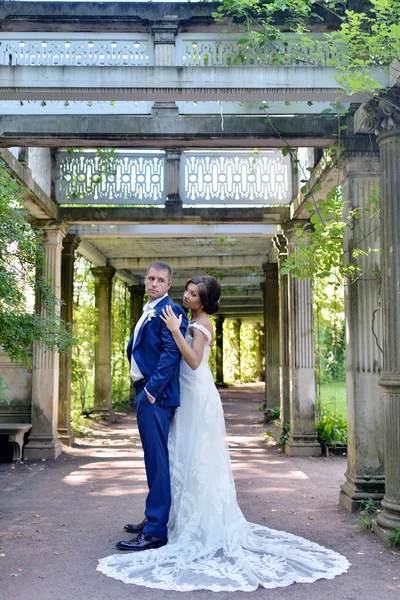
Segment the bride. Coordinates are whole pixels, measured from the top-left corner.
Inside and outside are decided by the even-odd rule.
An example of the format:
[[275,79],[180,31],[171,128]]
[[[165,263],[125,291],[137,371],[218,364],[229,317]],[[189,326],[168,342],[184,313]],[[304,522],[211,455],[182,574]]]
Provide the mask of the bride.
[[346,558],[331,550],[294,535],[247,522],[238,506],[226,438],[226,433],[222,405],[208,363],[214,332],[209,316],[218,312],[221,286],[215,278],[208,276],[197,276],[186,283],[183,305],[192,312],[186,339],[179,330],[181,318],[177,318],[169,307],[163,310],[162,320],[171,332],[182,355],[180,374],[180,405],[170,429],[169,445],[172,502],[168,527],[169,535],[168,544],[160,548],[127,555],[114,554],[100,560],[97,569],[107,575],[127,583],[168,590],[185,591],[204,589],[215,591],[254,591],[259,585],[268,588],[284,587],[296,582],[313,582],[322,578],[330,579],[348,570],[349,564]]

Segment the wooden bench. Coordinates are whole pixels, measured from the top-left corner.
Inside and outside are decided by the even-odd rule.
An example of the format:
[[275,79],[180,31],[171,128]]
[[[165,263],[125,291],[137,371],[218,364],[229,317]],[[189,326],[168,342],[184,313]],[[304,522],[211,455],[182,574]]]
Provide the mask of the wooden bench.
[[13,452],[13,456],[12,460],[17,461],[21,459],[24,442],[24,437],[27,432],[32,428],[32,424],[12,423],[0,423],[0,436],[8,436],[8,441],[12,446]]

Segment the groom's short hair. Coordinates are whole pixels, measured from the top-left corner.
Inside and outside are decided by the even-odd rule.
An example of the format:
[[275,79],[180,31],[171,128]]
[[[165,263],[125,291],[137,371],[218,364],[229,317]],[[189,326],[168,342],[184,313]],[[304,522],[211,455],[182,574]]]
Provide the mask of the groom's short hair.
[[168,273],[168,281],[172,281],[173,273],[173,271],[171,267],[167,263],[160,261],[153,261],[148,267],[146,272],[146,276],[147,274],[151,268],[153,268],[159,271],[162,270],[166,270]]

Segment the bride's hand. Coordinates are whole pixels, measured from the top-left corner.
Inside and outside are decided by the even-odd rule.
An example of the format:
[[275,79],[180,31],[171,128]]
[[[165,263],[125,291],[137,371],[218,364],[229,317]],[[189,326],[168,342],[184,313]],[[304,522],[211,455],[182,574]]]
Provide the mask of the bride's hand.
[[170,305],[166,306],[168,307],[162,309],[162,315],[160,315],[161,320],[165,323],[168,329],[172,332],[179,332],[182,321],[182,315],[179,315],[179,318],[175,315]]

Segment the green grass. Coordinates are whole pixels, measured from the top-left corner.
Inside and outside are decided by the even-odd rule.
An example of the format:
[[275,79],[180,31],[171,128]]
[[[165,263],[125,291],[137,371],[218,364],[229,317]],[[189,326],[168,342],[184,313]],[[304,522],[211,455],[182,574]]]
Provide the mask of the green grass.
[[327,383],[321,384],[320,388],[321,392],[321,404],[337,414],[346,417],[346,385],[344,381],[343,382]]

